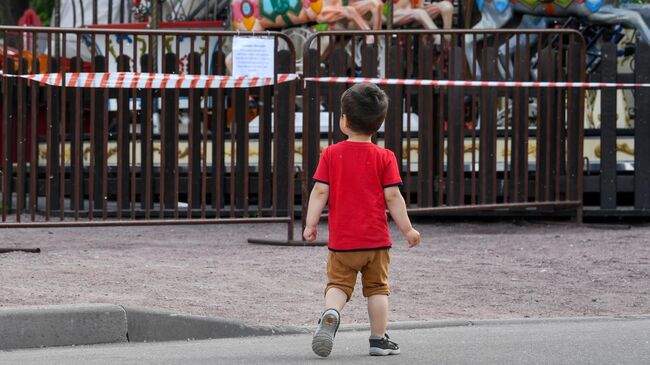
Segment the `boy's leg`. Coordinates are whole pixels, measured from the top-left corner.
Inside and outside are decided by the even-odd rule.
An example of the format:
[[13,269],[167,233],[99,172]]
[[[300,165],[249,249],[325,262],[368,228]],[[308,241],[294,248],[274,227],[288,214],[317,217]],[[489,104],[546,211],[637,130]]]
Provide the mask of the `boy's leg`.
[[387,323],[388,317],[388,295],[373,295],[368,298],[368,312],[370,324],[371,336],[376,336],[383,337],[386,332]]
[[312,350],[319,356],[324,357],[329,356],[333,347],[334,338],[340,323],[340,311],[344,306],[348,299],[352,294],[356,279],[357,271],[339,260],[336,254],[330,252],[328,256],[328,266],[327,273],[329,282],[325,294],[325,310],[320,319],[318,327],[312,339]]
[[388,269],[390,262],[390,254],[388,250],[381,250],[376,252],[374,258],[362,271],[362,277],[364,296],[368,297],[368,312],[371,330],[371,335],[369,339],[370,346],[369,351],[370,355],[395,355],[401,353],[398,344],[390,340],[386,334],[388,315],[388,296],[390,292],[388,285]]
[[378,250],[373,252],[373,256],[368,264],[361,270],[362,274],[363,294],[367,298],[368,304],[368,312],[371,329],[371,335],[376,336],[384,336],[386,329],[388,317],[388,295],[391,293],[388,285],[388,273],[390,261],[390,254],[389,250]]
[[344,291],[336,287],[332,287],[327,290],[325,297],[325,309],[333,308],[340,312],[343,308],[347,301],[347,295]]
[[318,327],[312,339],[312,349],[318,356],[327,357],[332,352],[334,338],[340,323],[340,312],[347,301],[347,294],[342,290],[335,287],[330,287],[325,294],[325,310],[320,318]]
[[388,338],[386,333],[388,310],[388,295],[373,295],[368,298],[368,309],[371,331],[371,335],[369,339],[370,348],[368,354],[377,356],[396,355],[400,353],[400,349],[398,344]]

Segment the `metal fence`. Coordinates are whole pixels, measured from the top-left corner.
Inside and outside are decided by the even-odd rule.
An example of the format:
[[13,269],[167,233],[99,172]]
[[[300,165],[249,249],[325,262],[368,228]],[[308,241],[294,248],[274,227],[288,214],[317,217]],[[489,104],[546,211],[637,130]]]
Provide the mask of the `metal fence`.
[[[624,87],[603,89],[598,92],[592,90],[589,96],[600,97],[600,102],[593,105],[592,117],[585,130],[585,187],[584,196],[586,216],[599,217],[650,217],[650,134],[650,92],[647,85],[650,81],[650,64],[644,61],[650,57],[650,46],[641,42],[637,44],[633,56],[620,56],[616,44],[607,41],[595,55],[600,59],[600,65],[590,74],[592,81],[630,84],[635,85],[646,84],[646,87]],[[624,72],[621,63],[628,64],[628,72]]]
[[[287,222],[292,241],[294,213],[306,210],[310,182],[321,148],[344,138],[338,127],[340,95],[349,83],[360,81],[359,77],[374,77],[391,98],[389,116],[374,141],[394,151],[400,160],[404,192],[411,215],[569,215],[581,219],[584,200],[589,215],[642,215],[649,211],[648,128],[644,88],[635,89],[635,128],[617,128],[615,88],[602,89],[602,127],[584,133],[585,88],[514,84],[530,82],[585,81],[585,43],[578,32],[561,30],[525,31],[448,31],[320,32],[310,38],[304,46],[304,88],[294,81],[261,87],[241,88],[85,88],[44,85],[21,78],[2,77],[0,111],[1,227],[66,225],[183,224],[257,222]],[[225,75],[230,42],[237,32],[114,30],[3,27],[0,65],[5,76],[59,72],[63,81],[76,72],[115,73],[128,71],[184,75]],[[605,44],[601,65],[590,81],[646,82],[648,71],[642,62],[636,62],[633,76],[616,74],[615,50]],[[277,33],[263,33],[276,39],[275,75],[295,72],[295,53],[289,38]],[[638,46],[636,59],[643,59],[648,47]],[[593,138],[598,138],[597,159],[591,153]],[[621,163],[620,153],[632,153],[633,160]],[[628,137],[634,141],[634,152],[624,148]]]
[[[234,36],[251,36],[234,32],[218,31],[75,30],[69,29],[1,27],[3,43],[2,69],[5,75],[59,73],[63,87],[45,85],[22,78],[2,77],[1,134],[0,133],[2,228],[10,226],[183,224],[258,222],[283,222],[289,225],[288,240],[293,239],[294,192],[294,119],[296,81],[261,87],[231,88],[167,88],[135,87],[107,88],[65,87],[76,72],[91,72],[106,77],[117,72],[154,73],[189,75],[225,75],[229,44]],[[291,41],[281,33],[267,32],[265,36],[273,37],[275,46],[275,74],[294,73],[295,53]]]
[[513,81],[585,81],[585,48],[581,35],[573,31],[485,31],[449,31],[320,32],[305,43],[303,54],[306,85],[304,90],[303,161],[306,178],[303,188],[303,213],[307,202],[306,197],[321,149],[344,138],[339,128],[340,96],[347,82],[364,81],[358,77],[375,78],[391,99],[384,128],[376,135],[376,142],[396,152],[404,183],[403,191],[411,214],[462,214],[498,211],[498,215],[513,214],[552,214],[557,211],[568,211],[580,220],[582,212],[582,123],[584,90],[579,88],[541,87],[523,87],[514,85],[462,86],[425,85],[428,80]]

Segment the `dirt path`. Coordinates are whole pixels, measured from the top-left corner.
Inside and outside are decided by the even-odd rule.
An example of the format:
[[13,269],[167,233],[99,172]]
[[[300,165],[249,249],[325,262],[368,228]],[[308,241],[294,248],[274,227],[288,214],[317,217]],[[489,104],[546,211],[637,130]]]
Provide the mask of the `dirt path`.
[[[285,225],[239,225],[166,227],[0,230],[0,247],[41,247],[41,254],[17,253],[0,254],[0,306],[102,302],[245,320],[261,324],[294,325],[313,325],[321,311],[326,252],[324,247],[280,247],[253,245],[246,242],[247,237],[282,239]],[[390,321],[453,319],[475,319],[650,314],[650,226],[579,226],[568,223],[526,223],[517,225],[508,223],[420,223],[415,225],[423,234],[423,245],[410,251],[394,229],[395,244],[392,251]],[[365,304],[358,289],[343,314],[344,323],[367,323]],[[326,227],[322,226],[319,233],[325,234]]]

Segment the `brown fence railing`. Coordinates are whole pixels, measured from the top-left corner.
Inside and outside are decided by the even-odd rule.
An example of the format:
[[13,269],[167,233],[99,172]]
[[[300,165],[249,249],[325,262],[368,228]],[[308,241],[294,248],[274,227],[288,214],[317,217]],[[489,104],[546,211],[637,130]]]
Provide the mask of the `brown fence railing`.
[[[553,211],[568,210],[581,220],[582,174],[583,101],[584,90],[579,88],[431,86],[384,84],[382,80],[373,80],[381,85],[390,98],[389,111],[384,126],[375,140],[395,152],[401,165],[404,184],[403,191],[412,214],[462,214],[497,211],[501,214],[548,214]],[[303,101],[303,165],[306,177],[303,192],[309,191],[321,148],[345,137],[339,129],[340,95],[347,85],[316,77],[367,77],[414,83],[421,80],[538,81],[585,81],[585,46],[581,35],[574,31],[450,31],[319,32],[306,41],[303,54],[306,82]],[[308,200],[303,198],[303,213]]]
[[650,217],[650,142],[650,90],[647,86],[650,81],[650,64],[646,61],[650,56],[650,46],[642,42],[636,43],[633,55],[619,56],[617,44],[606,41],[595,57],[599,64],[590,75],[591,81],[636,84],[646,84],[646,87],[623,87],[589,91],[588,101],[594,100],[600,93],[600,103],[589,103],[588,107],[590,118],[586,121],[585,134],[585,187],[584,192],[585,216],[596,217]]
[[[235,88],[183,88],[175,89],[58,87],[13,77],[2,77],[1,129],[0,134],[2,227],[21,226],[147,224],[182,224],[260,222],[283,222],[289,225],[288,239],[293,239],[294,191],[294,121],[296,81],[261,87]],[[72,29],[1,27],[3,55],[0,59],[3,73],[11,75],[58,73],[65,79],[75,72],[113,73],[120,71],[142,73],[225,75],[229,44],[234,36],[250,36],[254,34],[222,31],[172,31]],[[273,37],[275,46],[275,75],[294,72],[295,54],[292,42],[281,33],[267,32],[263,35]]]
[[[292,240],[295,202],[304,206],[321,147],[344,139],[338,128],[339,98],[347,83],[304,81],[304,88],[294,81],[263,87],[229,89],[74,88],[45,85],[19,78],[2,77],[0,111],[0,227],[69,225],[182,224],[257,222],[287,222]],[[391,99],[389,117],[375,140],[400,156],[405,194],[412,214],[467,215],[575,215],[579,220],[584,206],[590,215],[646,215],[650,208],[647,117],[646,88],[633,89],[635,126],[627,129],[616,125],[616,88],[603,88],[601,105],[602,125],[584,132],[585,89],[561,87],[463,86],[392,85],[382,85]],[[561,30],[527,31],[399,31],[369,32],[320,32],[308,40],[303,51],[304,78],[331,76],[410,80],[586,81],[584,41],[578,32]],[[225,75],[229,43],[236,32],[111,30],[1,27],[0,66],[6,75],[54,72],[66,77],[73,72],[153,72],[171,74]],[[647,66],[637,61],[632,74],[616,74],[615,48],[606,43],[602,49],[602,61],[590,81],[647,82]],[[270,32],[276,44],[276,75],[295,72],[294,46],[284,35]],[[641,61],[649,48],[638,44],[636,59]],[[302,107],[297,112],[294,105],[302,90]],[[621,163],[621,155],[634,157]]]

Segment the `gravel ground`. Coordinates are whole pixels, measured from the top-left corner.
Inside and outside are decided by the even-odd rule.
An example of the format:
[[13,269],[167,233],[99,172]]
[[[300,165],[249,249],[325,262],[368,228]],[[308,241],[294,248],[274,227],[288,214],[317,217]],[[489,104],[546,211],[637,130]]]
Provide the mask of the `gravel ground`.
[[[41,248],[38,254],[17,252],[0,254],[0,306],[45,304],[108,303],[243,320],[258,324],[283,325],[313,325],[321,312],[327,250],[323,247],[285,247],[248,244],[247,238],[283,239],[286,225],[255,224],[250,225],[178,226],[174,227],[10,229],[0,230],[0,247]],[[650,315],[650,225],[579,225],[568,222],[443,223],[430,221],[415,223],[424,238],[421,246],[410,250],[394,226],[391,273],[390,321],[457,319],[484,319],[583,316]],[[365,302],[358,289],[343,312],[343,323],[368,323]],[[326,225],[321,225],[319,234],[326,237]]]

